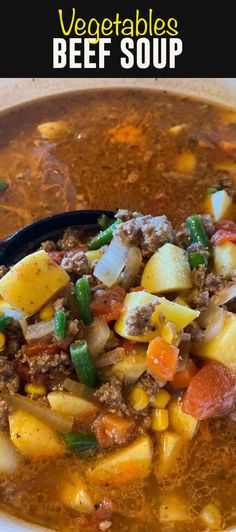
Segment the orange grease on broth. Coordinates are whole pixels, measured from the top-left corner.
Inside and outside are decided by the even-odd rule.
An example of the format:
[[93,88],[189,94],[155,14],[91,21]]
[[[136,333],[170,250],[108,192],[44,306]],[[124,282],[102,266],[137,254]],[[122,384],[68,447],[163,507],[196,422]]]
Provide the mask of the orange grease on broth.
[[[0,198],[0,237],[3,238],[16,229],[41,217],[65,210],[87,208],[115,209],[121,207],[153,214],[167,214],[177,227],[189,213],[202,211],[206,188],[214,182],[215,166],[223,161],[230,166],[234,161],[233,153],[224,153],[218,144],[222,140],[232,140],[235,135],[235,124],[227,125],[224,120],[225,109],[193,99],[144,90],[95,90],[50,98],[20,107],[2,115],[0,119],[0,176],[10,185]],[[177,489],[185,498],[190,510],[190,521],[175,524],[174,531],[196,532],[205,528],[196,518],[201,508],[210,501],[218,504],[223,515],[225,527],[235,524],[236,500],[235,468],[236,464],[236,436],[235,423],[228,416],[200,424],[201,430],[188,448],[188,470],[178,469],[171,477],[161,481],[154,477],[119,488],[107,487],[89,486],[96,504],[105,498],[113,500],[115,511],[112,530],[126,532],[165,531],[169,527],[158,523],[158,501],[161,490]],[[85,471],[89,459],[76,454],[49,461],[39,460],[33,464],[26,460],[23,468],[18,476],[0,480],[1,506],[16,515],[50,528],[71,532],[82,530],[94,532],[98,528],[92,518],[67,509],[58,501],[62,471]],[[62,119],[70,125],[64,137],[54,142],[42,139],[37,128],[40,123]],[[177,172],[174,163],[177,155],[190,149],[196,156],[196,166],[193,172],[185,173]],[[186,125],[178,135],[169,134],[169,128],[181,124]]]

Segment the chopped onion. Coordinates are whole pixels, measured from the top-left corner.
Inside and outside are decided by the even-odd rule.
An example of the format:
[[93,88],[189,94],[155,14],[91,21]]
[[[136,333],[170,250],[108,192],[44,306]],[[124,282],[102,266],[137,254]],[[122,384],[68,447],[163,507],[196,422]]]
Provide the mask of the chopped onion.
[[89,400],[94,399],[92,390],[85,385],[79,382],[77,382],[67,377],[62,385],[63,389],[64,389],[74,394],[76,394],[82,398]]
[[61,431],[69,431],[72,429],[74,420],[73,417],[65,416],[56,412],[45,406],[33,400],[18,394],[14,395],[10,395],[2,392],[0,397],[15,408],[23,410],[38,418],[42,421],[49,425],[56,430]]
[[126,245],[122,244],[118,237],[113,237],[113,238],[107,249],[101,258],[98,262],[94,270],[94,276],[100,280],[104,285],[109,287],[113,285],[117,280],[121,272],[125,266],[127,256],[130,248]]
[[95,317],[92,324],[87,330],[85,336],[89,348],[93,356],[96,357],[103,351],[106,344],[109,338],[110,334],[110,329],[106,321],[101,318]]
[[21,312],[14,309],[9,305],[5,302],[1,302],[0,309],[4,314],[6,316],[13,318],[14,320],[19,322],[22,328],[24,334],[24,336],[27,328],[26,315],[25,315]]
[[122,360],[125,356],[125,352],[124,348],[120,347],[118,347],[110,351],[102,354],[96,361],[96,365],[99,369],[100,368],[112,365]]
[[204,341],[208,341],[212,339],[219,333],[223,326],[225,317],[225,313],[224,309],[218,306],[211,302],[208,308],[204,311],[202,311],[198,320],[201,327],[205,329],[204,333],[205,335]]
[[0,457],[0,474],[9,475],[16,473],[17,469],[19,468],[20,462],[20,457],[18,453],[16,448],[12,442],[9,435],[5,431],[0,431],[0,450],[1,448]]
[[236,284],[231,284],[233,285],[228,286],[212,297],[211,301],[212,301],[217,305],[223,305],[225,304],[236,297]]
[[24,335],[26,340],[28,341],[37,340],[44,337],[49,335],[53,335],[53,334],[55,330],[55,323],[53,318],[52,320],[46,321],[40,321],[34,324],[27,326],[27,328],[25,331]]
[[133,286],[134,286],[138,273],[139,273],[142,261],[142,255],[140,249],[137,247],[131,247],[128,252],[127,259],[126,257],[126,262],[123,274],[122,275],[122,283],[125,289],[128,290]]

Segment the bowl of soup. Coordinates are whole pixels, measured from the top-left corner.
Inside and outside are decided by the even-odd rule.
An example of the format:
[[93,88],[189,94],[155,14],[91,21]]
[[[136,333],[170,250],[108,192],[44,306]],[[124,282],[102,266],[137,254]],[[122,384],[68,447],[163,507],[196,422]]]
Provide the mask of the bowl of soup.
[[6,80],[2,90],[4,109],[0,117],[0,238],[4,241],[11,233],[42,218],[66,211],[115,211],[112,215],[101,214],[96,225],[85,226],[81,223],[39,243],[17,263],[0,267],[0,409],[0,499],[3,530],[57,530],[166,531],[233,530],[235,525],[236,415],[235,411],[236,331],[235,303],[236,241],[236,121],[234,80],[80,80],[52,80],[24,80]]

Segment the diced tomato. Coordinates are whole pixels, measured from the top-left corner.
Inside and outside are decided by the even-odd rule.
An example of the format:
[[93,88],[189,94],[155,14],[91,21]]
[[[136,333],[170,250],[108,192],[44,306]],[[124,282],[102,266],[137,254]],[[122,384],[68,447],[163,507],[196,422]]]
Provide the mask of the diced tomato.
[[222,230],[219,230],[212,236],[211,241],[212,243],[218,246],[223,244],[227,242],[236,242],[236,230],[235,232]]
[[182,371],[175,373],[173,380],[173,386],[178,389],[180,389],[187,388],[191,382],[195,374],[197,373],[198,369],[194,362],[190,359],[189,359],[187,363],[186,368]]
[[177,365],[179,350],[176,346],[170,344],[160,337],[157,337],[150,341],[147,351],[147,366],[151,373],[159,378],[163,380],[173,380],[175,374],[177,369]]
[[123,303],[126,293],[124,289],[119,286],[110,289],[106,289],[98,290],[95,294],[91,303],[91,307],[95,315],[104,318],[108,322],[116,320],[119,316],[123,308]]
[[17,360],[15,360],[14,363],[14,369],[19,377],[21,386],[24,386],[26,383],[31,381],[31,377],[29,371],[29,367],[28,363],[22,363],[21,361]]
[[62,349],[62,347],[61,343],[51,343],[43,341],[37,341],[30,344],[24,345],[23,348],[23,352],[28,358],[40,355],[40,354],[45,353],[49,355],[55,355],[56,353],[60,353]]
[[217,416],[228,412],[232,407],[235,395],[235,383],[232,374],[228,368],[217,362],[205,366],[200,369],[193,378],[184,395],[182,408],[184,412],[193,416],[199,420]]
[[52,261],[53,261],[60,265],[61,262],[63,257],[64,257],[64,252],[62,251],[48,251],[48,254]]
[[227,220],[223,221],[221,221],[217,222],[216,226],[216,230],[223,230],[232,232],[236,232],[236,224],[234,222]]
[[145,291],[145,288],[141,287],[143,286],[138,286],[133,288],[132,289],[131,287],[130,292],[134,292]]
[[135,424],[133,420],[127,418],[123,418],[117,415],[113,414],[101,414],[96,420],[93,425],[93,430],[96,436],[100,448],[107,448],[112,447],[117,445],[121,445],[126,444],[134,430]]

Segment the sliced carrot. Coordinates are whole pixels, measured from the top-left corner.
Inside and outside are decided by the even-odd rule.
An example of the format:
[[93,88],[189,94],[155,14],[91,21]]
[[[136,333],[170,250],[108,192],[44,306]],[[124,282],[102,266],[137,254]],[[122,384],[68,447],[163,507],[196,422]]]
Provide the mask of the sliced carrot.
[[236,152],[236,142],[234,142],[222,140],[222,141],[219,142],[219,147],[224,151],[228,153],[232,153]]
[[151,373],[155,376],[161,379],[166,380],[173,380],[175,374],[177,369],[177,362],[178,358],[179,350],[176,346],[170,344],[160,337],[157,337],[150,341],[147,351],[147,366]]
[[194,376],[197,372],[198,371],[197,367],[194,362],[190,359],[189,359],[186,366],[185,370],[175,373],[173,380],[173,384],[175,388],[180,389],[187,388],[191,382]]
[[45,353],[52,356],[56,354],[61,352],[63,346],[59,343],[52,343],[44,341],[36,341],[31,344],[25,345],[23,347],[23,353],[27,358],[38,356],[41,354]]
[[108,322],[116,320],[121,312],[123,308],[123,303],[126,293],[124,289],[119,286],[113,287],[115,288],[105,290],[103,289],[96,292],[91,303],[91,307],[93,311],[96,316],[102,317]]
[[227,413],[232,407],[235,395],[235,383],[232,374],[228,368],[217,362],[202,367],[194,376],[184,395],[182,406],[183,412],[191,415],[200,420],[216,416]]

